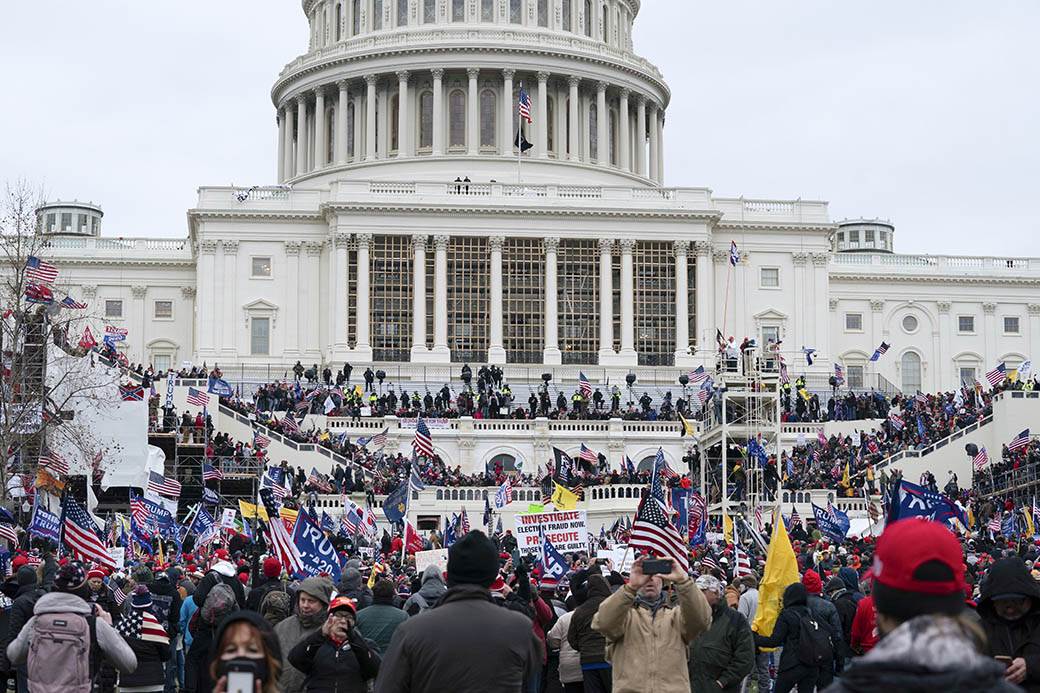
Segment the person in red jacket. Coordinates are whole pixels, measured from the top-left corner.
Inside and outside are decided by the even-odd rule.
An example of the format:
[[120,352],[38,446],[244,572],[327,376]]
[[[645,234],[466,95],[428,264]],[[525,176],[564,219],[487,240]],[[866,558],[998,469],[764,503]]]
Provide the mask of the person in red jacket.
[[872,596],[868,595],[859,601],[852,625],[851,636],[851,648],[856,655],[862,655],[871,650],[879,640],[876,612]]

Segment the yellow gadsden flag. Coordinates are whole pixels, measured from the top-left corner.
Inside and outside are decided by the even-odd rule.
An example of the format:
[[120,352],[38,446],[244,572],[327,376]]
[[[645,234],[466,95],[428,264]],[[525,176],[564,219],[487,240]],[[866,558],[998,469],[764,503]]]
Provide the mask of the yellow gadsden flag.
[[696,429],[681,413],[678,415],[681,426],[680,431],[680,437],[688,436],[696,438]]
[[1028,537],[1033,537],[1036,533],[1031,510],[1029,506],[1023,506],[1023,510]]
[[552,502],[556,509],[564,511],[569,510],[573,510],[577,507],[578,495],[572,492],[554,481],[554,491],[552,495]]
[[778,509],[774,513],[772,537],[769,544],[764,572],[759,588],[759,599],[756,613],[752,625],[752,631],[765,636],[771,635],[781,608],[783,592],[788,586],[800,580],[796,557],[794,552],[782,518]]
[[242,500],[239,500],[239,506],[243,519],[254,519],[258,516],[265,521],[269,520],[266,510],[263,505],[252,504]]
[[725,540],[729,543],[734,543],[733,526],[733,521],[725,512],[723,515],[723,532]]

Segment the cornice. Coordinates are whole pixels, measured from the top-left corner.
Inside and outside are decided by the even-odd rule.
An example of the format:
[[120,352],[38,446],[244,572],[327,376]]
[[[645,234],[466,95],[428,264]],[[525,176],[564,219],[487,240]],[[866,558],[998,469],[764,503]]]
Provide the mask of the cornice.
[[756,221],[740,221],[732,220],[728,221],[723,218],[715,227],[719,230],[732,230],[749,229],[759,231],[784,231],[797,230],[803,232],[808,232],[824,234],[829,234],[837,228],[837,224],[827,224],[796,222]]
[[914,275],[909,274],[903,275],[895,274],[835,271],[831,270],[828,275],[830,279],[854,281],[871,281],[884,280],[888,282],[919,283],[926,283],[935,284],[944,283],[978,285],[996,285],[1029,286],[1040,287],[1040,278],[1024,278],[989,276],[953,275],[926,275],[922,274]]
[[188,212],[189,218],[195,220],[218,219],[245,219],[264,222],[276,222],[290,220],[300,220],[316,222],[324,221],[324,215],[320,212],[310,212],[286,210],[278,210],[266,211],[242,209],[238,210],[225,209],[221,210],[207,210],[193,209]]
[[127,268],[136,266],[145,267],[162,267],[195,269],[197,262],[195,258],[172,259],[167,257],[143,258],[122,257],[118,258],[93,258],[85,255],[81,255],[74,259],[56,258],[62,267],[80,267],[84,266],[95,267]]
[[616,209],[592,208],[563,208],[556,206],[535,207],[523,206],[467,206],[461,205],[403,204],[367,202],[347,203],[331,202],[322,204],[321,208],[326,217],[340,212],[367,212],[410,215],[419,214],[467,214],[509,216],[525,215],[532,216],[557,217],[675,219],[703,221],[714,221],[720,215],[716,212],[688,210]]

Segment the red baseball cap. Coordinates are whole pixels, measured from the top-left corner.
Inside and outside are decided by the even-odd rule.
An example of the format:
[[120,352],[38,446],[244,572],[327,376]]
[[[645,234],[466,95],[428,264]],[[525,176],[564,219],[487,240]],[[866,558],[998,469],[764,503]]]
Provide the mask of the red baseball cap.
[[874,598],[879,611],[906,620],[916,615],[931,613],[956,613],[962,609],[967,591],[961,545],[951,531],[943,524],[918,518],[910,518],[889,525],[878,540],[872,568],[875,583]]

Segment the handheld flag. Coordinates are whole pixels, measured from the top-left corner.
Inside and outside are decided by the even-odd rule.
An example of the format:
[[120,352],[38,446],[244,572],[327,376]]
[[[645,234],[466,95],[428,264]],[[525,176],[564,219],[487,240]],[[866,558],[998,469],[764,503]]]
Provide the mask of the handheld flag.
[[759,599],[757,609],[752,624],[752,631],[766,636],[772,633],[781,608],[783,591],[790,585],[798,582],[800,578],[797,561],[788,535],[783,523],[774,520],[772,537],[770,541],[762,580],[759,587]]

